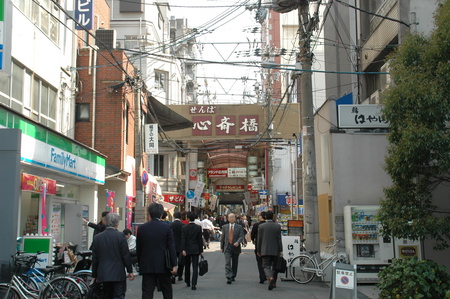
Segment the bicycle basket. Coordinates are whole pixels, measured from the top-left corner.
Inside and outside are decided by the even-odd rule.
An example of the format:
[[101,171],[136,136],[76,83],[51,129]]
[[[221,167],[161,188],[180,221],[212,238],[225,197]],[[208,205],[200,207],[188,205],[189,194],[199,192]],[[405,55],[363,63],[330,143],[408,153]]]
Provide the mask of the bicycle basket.
[[11,280],[14,273],[14,265],[10,263],[3,263],[5,264],[1,264],[0,271],[0,283],[9,283]]

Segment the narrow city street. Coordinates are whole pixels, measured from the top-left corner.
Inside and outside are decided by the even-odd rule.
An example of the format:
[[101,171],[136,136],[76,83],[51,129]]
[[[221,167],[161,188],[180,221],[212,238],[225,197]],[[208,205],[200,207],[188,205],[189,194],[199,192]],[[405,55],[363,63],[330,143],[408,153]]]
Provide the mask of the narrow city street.
[[[198,281],[197,290],[192,290],[182,281],[178,281],[173,286],[174,294],[174,298],[215,298],[256,298],[261,299],[284,298],[330,299],[330,288],[329,284],[319,281],[314,281],[308,284],[303,285],[292,281],[282,280],[278,279],[276,288],[271,291],[268,290],[268,284],[259,284],[253,245],[249,243],[240,256],[239,262],[238,274],[235,281],[230,286],[226,282],[224,266],[224,257],[220,250],[220,246],[219,242],[211,242],[210,249],[206,249],[204,256],[209,265],[209,272],[203,276],[200,276]],[[136,276],[135,280],[127,283],[127,298],[141,298],[141,276]],[[358,299],[365,299],[369,298],[374,299],[378,298],[375,285],[366,285],[362,286],[358,286]],[[155,290],[155,299],[163,298],[162,293]],[[285,278],[285,273],[280,275]]]

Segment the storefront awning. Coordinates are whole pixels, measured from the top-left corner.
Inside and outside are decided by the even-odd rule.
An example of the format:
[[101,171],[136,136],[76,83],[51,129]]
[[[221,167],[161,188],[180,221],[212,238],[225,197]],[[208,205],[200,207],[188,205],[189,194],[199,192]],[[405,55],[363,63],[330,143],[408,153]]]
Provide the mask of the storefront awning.
[[149,98],[150,112],[154,118],[158,120],[159,123],[164,131],[171,131],[183,129],[193,127],[193,123],[191,121],[180,115],[171,109],[154,98],[150,96]]

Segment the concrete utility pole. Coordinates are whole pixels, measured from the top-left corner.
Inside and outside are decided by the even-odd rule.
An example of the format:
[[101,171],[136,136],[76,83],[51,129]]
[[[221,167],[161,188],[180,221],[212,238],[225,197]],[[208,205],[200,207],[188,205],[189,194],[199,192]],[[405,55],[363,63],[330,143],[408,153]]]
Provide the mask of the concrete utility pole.
[[311,71],[312,59],[312,55],[310,45],[312,33],[318,22],[318,13],[321,0],[317,1],[317,9],[312,17],[309,16],[309,0],[302,0],[298,9],[299,17],[299,44],[300,52],[297,57],[297,61],[300,65],[302,71],[300,76],[301,92],[302,135],[303,149],[302,153],[303,183],[304,217],[304,229],[306,241],[306,246],[312,250],[320,250],[318,211],[317,182],[316,168],[314,122],[314,118],[312,88],[312,75]]

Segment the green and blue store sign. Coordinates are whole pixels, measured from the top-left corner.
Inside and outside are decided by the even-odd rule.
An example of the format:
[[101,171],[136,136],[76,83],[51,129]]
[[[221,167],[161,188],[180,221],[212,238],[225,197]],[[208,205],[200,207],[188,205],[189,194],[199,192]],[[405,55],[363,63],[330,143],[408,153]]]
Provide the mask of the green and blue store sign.
[[35,123],[23,117],[0,107],[0,128],[13,128],[22,130],[21,160],[29,164],[57,171],[100,184],[105,184],[105,158],[100,155],[96,152],[72,141]]

